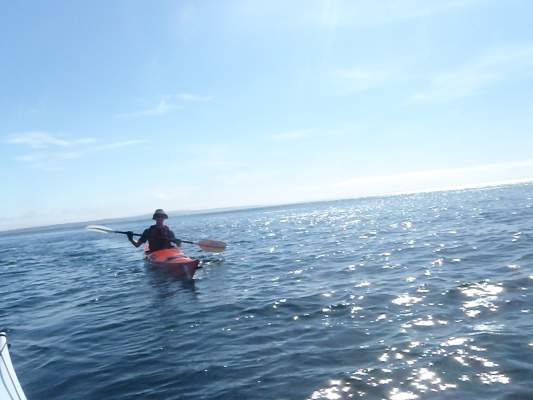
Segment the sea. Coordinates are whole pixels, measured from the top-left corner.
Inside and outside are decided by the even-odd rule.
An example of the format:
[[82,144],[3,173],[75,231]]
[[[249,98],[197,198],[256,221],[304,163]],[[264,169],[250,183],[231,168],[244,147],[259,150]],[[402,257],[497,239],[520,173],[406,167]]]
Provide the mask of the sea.
[[[533,184],[332,201],[170,217],[168,224],[179,238],[186,240],[216,239],[228,243],[224,253],[208,253],[191,244],[182,244],[183,252],[202,261],[193,281],[182,281],[144,264],[143,254],[119,234],[103,234],[86,230],[84,224],[4,233],[0,237],[0,329],[7,331],[12,361],[29,400],[225,399],[230,400],[384,399],[397,400],[428,399],[533,399]],[[140,232],[153,222],[148,219],[109,222],[110,228]]]

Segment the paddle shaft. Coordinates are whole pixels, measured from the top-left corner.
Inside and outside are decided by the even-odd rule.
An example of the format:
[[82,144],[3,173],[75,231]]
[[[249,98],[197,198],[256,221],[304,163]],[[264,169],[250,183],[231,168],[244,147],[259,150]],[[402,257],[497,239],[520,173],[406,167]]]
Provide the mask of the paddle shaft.
[[[197,242],[176,239],[175,243],[179,242],[182,243],[193,244],[199,246],[202,250],[212,252],[223,252],[226,248],[226,243],[220,241],[204,239]],[[115,233],[128,235],[129,231],[120,231],[114,230],[104,226],[96,225],[90,225],[85,228],[91,230],[107,233]],[[138,233],[131,232],[132,236],[142,237],[142,235]]]
[[[114,230],[111,232],[122,234],[128,234],[128,232],[126,231],[114,231]],[[182,243],[195,244],[197,243],[191,241],[181,240]],[[137,233],[133,233],[133,236],[137,236],[139,237],[143,235]]]

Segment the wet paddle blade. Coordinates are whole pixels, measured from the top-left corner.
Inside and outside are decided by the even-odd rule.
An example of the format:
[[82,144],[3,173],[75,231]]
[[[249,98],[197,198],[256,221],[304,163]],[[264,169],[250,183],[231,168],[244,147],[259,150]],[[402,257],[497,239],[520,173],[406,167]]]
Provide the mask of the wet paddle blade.
[[85,228],[88,230],[95,231],[103,233],[112,233],[115,232],[111,229],[107,227],[99,225],[89,225]]
[[200,240],[197,244],[202,250],[210,252],[223,252],[226,248],[226,243],[222,242],[223,241],[209,240]]

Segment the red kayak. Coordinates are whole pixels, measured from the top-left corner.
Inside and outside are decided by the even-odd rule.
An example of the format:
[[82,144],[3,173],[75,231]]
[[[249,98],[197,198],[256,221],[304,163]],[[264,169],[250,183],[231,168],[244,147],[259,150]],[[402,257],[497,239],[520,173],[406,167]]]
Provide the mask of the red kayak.
[[161,269],[181,279],[192,279],[200,261],[198,260],[189,258],[183,254],[180,248],[174,247],[150,252],[145,250],[145,262],[156,269]]

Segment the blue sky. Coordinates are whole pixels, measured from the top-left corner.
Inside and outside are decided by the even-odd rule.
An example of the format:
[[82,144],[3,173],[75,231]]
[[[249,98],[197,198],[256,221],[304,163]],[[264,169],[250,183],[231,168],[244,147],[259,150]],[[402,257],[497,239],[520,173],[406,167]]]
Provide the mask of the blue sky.
[[479,185],[533,178],[533,26],[530,21],[533,5],[530,1],[463,0],[299,1],[104,1],[79,2],[55,1],[4,2],[0,16],[0,176],[4,189],[0,201],[0,229],[150,213],[154,209],[182,210],[295,202]]

